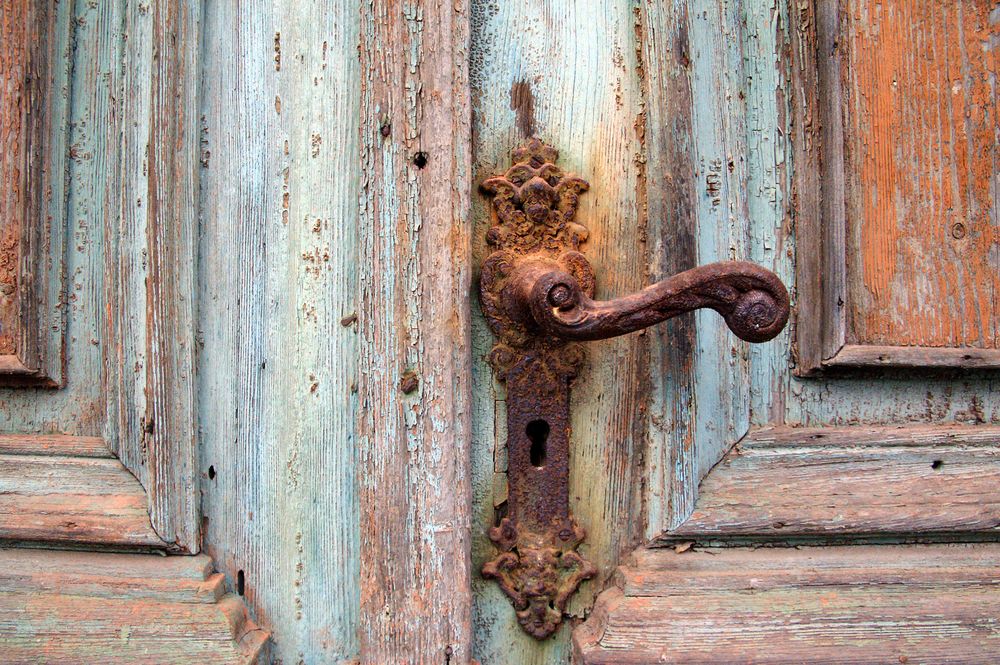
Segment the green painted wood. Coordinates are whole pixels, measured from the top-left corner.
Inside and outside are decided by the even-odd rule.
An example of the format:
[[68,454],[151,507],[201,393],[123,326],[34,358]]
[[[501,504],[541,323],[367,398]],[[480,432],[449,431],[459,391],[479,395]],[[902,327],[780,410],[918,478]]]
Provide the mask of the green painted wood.
[[199,268],[198,404],[205,546],[234,590],[240,586],[259,623],[273,633],[269,662],[338,662],[358,655],[359,573],[359,521],[356,489],[357,339],[357,305],[359,165],[358,3],[256,1],[245,3],[208,3],[204,17]]

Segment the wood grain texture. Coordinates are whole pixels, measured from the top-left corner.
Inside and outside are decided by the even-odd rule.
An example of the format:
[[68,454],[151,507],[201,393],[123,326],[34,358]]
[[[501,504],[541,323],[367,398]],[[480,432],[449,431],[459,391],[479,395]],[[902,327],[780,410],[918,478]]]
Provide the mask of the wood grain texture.
[[114,458],[104,440],[98,437],[81,437],[61,435],[46,435],[42,434],[14,435],[2,434],[0,438],[0,455],[20,454],[25,455],[49,455],[106,458]]
[[42,455],[5,455],[0,455],[0,540],[85,545],[170,549],[171,545],[162,541],[151,527],[145,490],[117,459]]
[[[990,183],[995,159],[996,101],[990,83],[995,77],[996,57],[992,54],[997,28],[987,3],[945,3],[932,6],[902,0],[875,7],[845,3],[808,3],[792,13],[791,74],[795,168],[792,188],[797,223],[799,302],[797,353],[800,374],[813,374],[825,367],[912,367],[916,357],[908,348],[967,349],[993,355],[997,345],[996,286],[996,208]],[[991,367],[962,352],[927,355],[927,367]],[[880,353],[865,354],[857,347],[876,346]]]
[[0,148],[0,178],[5,183],[0,200],[0,385],[57,387],[63,380],[63,358],[64,232],[63,219],[65,164],[63,149],[66,131],[65,100],[58,85],[65,80],[64,55],[57,50],[66,43],[66,33],[60,33],[56,9],[43,2],[8,0],[0,6],[0,35],[4,39],[0,54]]
[[1000,219],[996,208],[997,120],[996,78],[1000,61],[995,51],[1000,32],[995,3],[952,0],[930,4],[912,0],[894,0],[877,7],[854,1],[843,3],[840,33],[846,170],[849,341],[859,344],[1000,349]]
[[1000,555],[1000,545],[886,546],[777,549],[674,550],[638,551],[633,562],[619,570],[617,586],[599,598],[594,620],[574,631],[575,663],[586,664],[755,662],[760,663],[808,662],[813,663],[963,663],[992,661],[1000,628],[994,618],[998,609],[996,568]]
[[115,398],[108,401],[108,440],[115,452],[149,492],[152,523],[163,538],[190,552],[199,551],[199,535],[194,362],[196,253],[199,143],[198,91],[201,3],[164,1],[148,5],[123,3],[121,107],[122,127],[118,157],[118,187],[113,190],[112,210],[119,212],[107,229],[107,300],[118,305],[108,308],[111,344],[104,348],[109,386]]
[[[511,149],[522,143],[529,130],[560,151],[560,165],[590,182],[590,190],[581,196],[577,221],[591,232],[584,250],[597,275],[597,297],[606,298],[633,292],[646,285],[650,273],[642,146],[644,123],[633,3],[500,3],[473,1],[471,69],[474,108],[473,127],[474,183],[507,169]],[[588,363],[572,386],[569,498],[572,513],[588,533],[580,552],[600,569],[599,579],[584,583],[567,608],[570,615],[581,618],[622,555],[633,547],[640,533],[640,500],[646,337],[635,335],[587,345]],[[477,308],[473,324],[473,539],[475,656],[481,663],[563,663],[569,659],[568,627],[542,644],[520,629],[508,599],[492,581],[482,579],[477,571],[496,553],[486,534],[506,502],[506,436],[504,387],[495,382],[485,358],[494,340]],[[484,242],[490,221],[485,197],[473,196],[475,263],[480,262],[490,253]]]
[[268,635],[251,621],[238,595],[222,595],[221,575],[212,572],[212,561],[206,557],[165,557],[153,555],[108,554],[0,549],[0,649],[6,662],[25,663],[251,663],[255,661]]
[[264,662],[340,663],[358,657],[359,581],[357,471],[358,294],[358,265],[372,261],[358,252],[359,159],[358,132],[360,94],[358,52],[360,3],[254,1],[246,3],[206,3],[203,29],[201,166],[199,263],[198,406],[205,545],[233,590],[243,578],[244,598],[259,623],[274,634]]
[[470,539],[470,297],[471,285],[469,197],[472,187],[470,162],[469,11],[468,2],[419,1],[407,4],[377,0],[364,5],[361,16],[361,115],[360,132],[362,172],[358,322],[360,341],[359,483],[361,579],[360,647],[362,663],[472,662]]
[[30,0],[8,0],[2,4],[0,16],[0,87],[0,176],[4,185],[0,194],[0,355],[16,357],[20,341],[21,318],[18,298],[22,231],[25,226],[25,200],[27,195],[28,139],[28,109],[31,97],[28,71],[31,65],[29,57],[29,35],[34,35]]
[[[53,98],[48,113],[53,127],[47,136],[45,169],[52,174],[44,207],[55,228],[69,228],[66,234],[54,232],[51,238],[72,243],[65,269],[51,256],[51,265],[70,282],[62,307],[67,321],[66,375],[77,377],[55,392],[0,390],[0,430],[10,433],[58,433],[76,436],[102,436],[136,476],[153,489],[156,526],[180,548],[197,548],[196,490],[193,482],[193,422],[187,422],[187,433],[177,425],[191,416],[184,410],[185,363],[191,364],[193,326],[191,285],[183,280],[192,258],[177,237],[164,238],[178,253],[169,259],[183,265],[160,279],[163,291],[147,300],[147,272],[150,259],[147,231],[149,208],[157,208],[166,233],[193,233],[189,168],[183,161],[194,138],[186,123],[192,121],[190,88],[184,87],[177,59],[189,57],[200,41],[189,25],[200,13],[184,13],[185,6],[162,3],[186,28],[169,23],[169,18],[126,3],[81,4],[61,3],[50,12]],[[170,437],[147,442],[156,429],[156,416],[144,419],[148,386],[151,400],[169,398],[177,417],[160,410],[161,427]],[[146,321],[147,303],[159,308],[159,326],[133,325]],[[136,414],[141,426],[125,431],[119,424],[123,413]],[[120,279],[119,266],[141,267],[128,285]],[[153,28],[158,26],[161,43],[155,50]],[[122,372],[140,377],[126,386]],[[150,123],[156,123],[161,134],[151,135]],[[56,288],[61,281],[49,278],[48,289]],[[181,173],[176,182],[163,174]],[[149,157],[166,156],[150,166]],[[146,359],[147,345],[157,353]],[[154,68],[158,97],[153,95]],[[126,111],[131,122],[123,126]],[[155,186],[150,191],[150,172]]]
[[756,430],[739,443],[702,483],[699,499],[689,520],[663,537],[686,538],[729,536],[753,536],[768,537],[871,535],[947,532],[993,532],[1000,526],[1000,495],[995,491],[1000,474],[1000,427],[921,426],[885,428],[827,428],[803,429],[784,428]]

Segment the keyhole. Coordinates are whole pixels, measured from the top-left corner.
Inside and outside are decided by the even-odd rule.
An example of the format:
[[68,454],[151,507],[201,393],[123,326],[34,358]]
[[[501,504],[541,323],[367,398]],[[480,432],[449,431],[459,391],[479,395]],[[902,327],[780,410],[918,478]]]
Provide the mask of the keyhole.
[[537,468],[542,468],[545,464],[547,452],[547,440],[550,429],[548,423],[544,420],[534,420],[529,422],[526,428],[526,433],[531,443],[529,455],[531,464]]

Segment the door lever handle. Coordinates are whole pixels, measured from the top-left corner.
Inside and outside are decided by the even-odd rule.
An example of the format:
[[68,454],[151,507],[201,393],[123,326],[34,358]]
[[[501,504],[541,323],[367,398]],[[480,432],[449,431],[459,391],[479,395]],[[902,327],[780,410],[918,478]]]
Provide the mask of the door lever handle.
[[[530,319],[522,318],[522,323],[536,326],[540,332],[566,340],[581,341],[600,340],[633,332],[696,309],[711,308],[721,314],[732,332],[745,341],[759,343],[772,339],[785,327],[789,314],[789,297],[785,287],[774,273],[751,263],[740,261],[718,262],[694,268],[665,279],[632,294],[606,301],[595,301],[585,293],[576,279],[555,262],[536,259],[524,262],[518,269],[509,286],[515,297],[509,315],[522,317],[530,313]],[[576,252],[562,256],[564,261],[585,262],[583,255]]]
[[750,263],[734,261],[709,264],[682,272],[629,295],[605,301],[594,301],[595,274],[580,248],[589,234],[575,219],[579,196],[589,188],[588,183],[556,166],[558,151],[534,138],[512,152],[513,164],[503,175],[486,180],[480,189],[492,199],[493,223],[486,240],[495,249],[483,263],[480,278],[480,305],[497,341],[489,357],[497,378],[506,384],[508,468],[507,514],[488,533],[500,552],[483,566],[481,574],[496,581],[513,603],[521,628],[540,640],[557,630],[569,599],[583,581],[596,575],[596,567],[575,550],[586,534],[570,513],[568,492],[570,417],[570,385],[584,359],[583,342],[623,335],[702,307],[719,312],[735,335],[751,343],[773,339],[787,324],[790,296],[775,273]]

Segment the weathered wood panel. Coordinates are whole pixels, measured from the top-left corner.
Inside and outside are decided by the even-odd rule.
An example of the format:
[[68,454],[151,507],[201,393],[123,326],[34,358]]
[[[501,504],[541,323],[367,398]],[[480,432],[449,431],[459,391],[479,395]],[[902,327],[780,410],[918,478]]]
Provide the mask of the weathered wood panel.
[[142,487],[123,465],[116,459],[43,455],[5,455],[0,455],[0,540],[167,549],[171,546],[160,539],[150,524],[146,494]]
[[883,546],[748,550],[744,549],[637,552],[634,563],[619,570],[619,586],[600,596],[594,618],[574,633],[575,663],[585,664],[754,662],[759,663],[892,663],[921,662],[948,663],[991,662],[1000,633],[996,567],[1000,557],[1000,545]]
[[198,404],[205,546],[233,589],[240,590],[259,622],[275,634],[266,658],[274,662],[337,662],[358,657],[359,579],[356,427],[358,332],[357,272],[361,263],[374,260],[358,253],[359,147],[359,3],[253,1],[248,3],[206,3],[203,29],[201,171],[198,294]]
[[775,429],[752,432],[703,480],[697,504],[689,520],[663,536],[669,538],[736,536],[786,537],[826,535],[830,536],[950,532],[993,532],[1000,526],[1000,494],[996,489],[1000,476],[1000,427],[956,427]]
[[[41,207],[52,226],[45,282],[51,304],[67,322],[66,373],[76,378],[57,392],[0,390],[0,430],[10,433],[58,433],[77,436],[102,436],[152,494],[154,526],[179,547],[196,549],[198,532],[192,403],[193,321],[194,302],[189,271],[193,271],[194,188],[192,170],[197,155],[193,87],[197,72],[190,62],[199,47],[197,22],[200,12],[189,5],[163,2],[151,8],[117,2],[93,4],[58,3],[48,15],[49,84],[53,92],[43,113],[49,126],[42,145],[47,182]],[[71,246],[64,267],[56,244],[66,240]],[[70,284],[64,302],[57,297],[63,274]],[[121,266],[140,267],[123,280]],[[126,415],[136,423],[135,427],[121,427]],[[169,246],[168,257],[157,250]]]
[[117,3],[79,4],[61,2],[54,6],[52,86],[58,92],[53,96],[51,145],[46,151],[45,168],[52,174],[64,174],[67,178],[51,177],[52,188],[46,211],[54,227],[65,230],[51,237],[65,240],[65,300],[58,305],[66,322],[65,366],[66,386],[56,391],[0,389],[0,431],[84,435],[103,435],[107,393],[105,386],[102,346],[108,342],[104,293],[104,260],[106,207],[105,195],[115,188],[115,152],[119,142],[117,114],[113,111],[118,94],[116,84],[119,72],[120,10]]
[[989,2],[895,0],[877,5],[855,1],[842,3],[839,43],[842,65],[846,190],[849,340],[855,343],[904,346],[1000,348],[1000,219],[996,208],[997,116],[996,77],[998,73],[996,4]]
[[362,168],[358,325],[360,337],[359,500],[361,511],[361,661],[367,663],[470,662],[472,654],[470,539],[470,300],[471,283],[469,197],[472,187],[470,160],[469,11],[467,2],[420,1],[407,4],[378,0],[364,6],[361,16],[361,146]]
[[220,574],[212,574],[211,560],[206,557],[166,557],[151,555],[103,554],[0,549],[0,646],[5,662],[58,663],[228,663],[254,663],[268,635],[251,621],[241,600],[234,594],[221,596]]
[[65,81],[64,54],[55,49],[65,47],[67,35],[58,31],[66,25],[57,22],[57,9],[33,0],[6,0],[0,7],[0,151],[0,179],[4,184],[0,200],[0,384],[54,387],[63,382],[63,344],[64,228],[62,214],[64,189],[65,101],[58,86]]
[[[581,196],[577,221],[591,232],[584,249],[597,274],[597,297],[611,297],[637,291],[650,279],[642,142],[645,128],[636,41],[636,19],[632,2],[548,4],[542,3],[500,3],[473,1],[471,71],[474,109],[473,134],[474,179],[476,183],[509,167],[510,151],[532,133],[560,151],[560,165],[590,182],[590,190]],[[569,603],[569,615],[582,617],[623,553],[633,547],[641,529],[639,495],[643,441],[642,411],[645,405],[644,336],[636,335],[587,345],[587,365],[573,384],[570,459],[570,501],[572,513],[588,533],[580,551],[600,569],[599,579],[585,583]],[[482,579],[477,571],[496,552],[486,533],[504,507],[506,459],[503,386],[495,383],[485,357],[495,340],[475,307],[473,359],[473,540],[475,657],[483,663],[562,663],[568,661],[568,626],[543,643],[535,640],[521,630],[509,601],[494,582]],[[484,238],[491,222],[484,196],[473,196],[475,263],[481,262],[489,253]]]

